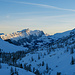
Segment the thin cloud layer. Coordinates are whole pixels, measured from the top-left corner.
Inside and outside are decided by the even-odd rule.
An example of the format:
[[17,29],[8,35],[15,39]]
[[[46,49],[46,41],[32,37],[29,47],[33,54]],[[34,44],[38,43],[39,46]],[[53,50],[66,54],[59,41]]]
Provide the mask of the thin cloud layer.
[[32,3],[24,2],[12,1],[16,3],[26,4],[38,6],[46,8],[50,8],[60,10],[71,11],[75,12],[75,10],[71,9],[66,9],[54,6],[42,4]]

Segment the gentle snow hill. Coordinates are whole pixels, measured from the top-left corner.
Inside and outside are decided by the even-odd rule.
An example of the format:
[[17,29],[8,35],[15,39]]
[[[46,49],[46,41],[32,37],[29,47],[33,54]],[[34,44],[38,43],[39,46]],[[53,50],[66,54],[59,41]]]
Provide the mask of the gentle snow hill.
[[0,49],[2,49],[4,53],[5,52],[11,52],[9,53],[19,51],[25,50],[23,51],[27,50],[27,48],[19,46],[14,45],[7,42],[1,39],[0,40]]
[[[17,67],[11,66],[6,65],[8,64],[1,64],[2,68],[0,70],[0,75],[11,75],[11,71],[10,73],[11,67],[12,67],[14,71],[16,67],[16,71],[17,70],[19,75],[36,75],[32,73],[23,69]],[[14,75],[16,75],[15,73]]]
[[51,36],[52,39],[56,39],[57,41],[57,39],[65,37],[70,35],[71,32],[74,32],[75,34],[75,29],[72,29],[74,30],[70,30],[62,33],[57,33]]

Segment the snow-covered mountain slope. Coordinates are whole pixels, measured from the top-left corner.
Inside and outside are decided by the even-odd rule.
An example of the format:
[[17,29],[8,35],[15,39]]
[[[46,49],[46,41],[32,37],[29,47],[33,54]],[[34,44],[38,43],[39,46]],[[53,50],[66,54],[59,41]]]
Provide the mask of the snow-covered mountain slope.
[[33,68],[35,70],[39,70],[40,74],[45,75],[75,75],[75,32],[73,29],[68,36],[63,36],[65,37],[58,40],[52,44],[48,46],[42,46],[39,48],[38,49],[36,53],[35,51],[31,53],[28,53],[25,57],[20,60],[17,61],[17,63],[21,63],[23,65],[21,66],[28,65],[26,66],[31,65],[31,69],[33,72]]
[[[2,68],[0,69],[0,75],[36,75],[30,72],[20,68],[22,68],[14,67],[14,66],[9,66],[7,64],[1,64],[1,66]],[[13,71],[13,73],[15,73],[15,74],[12,74],[12,71]],[[16,69],[16,72],[15,72],[15,69]],[[12,70],[11,70],[12,67]],[[17,74],[16,74],[17,73]]]
[[75,33],[75,29],[72,30],[71,30],[61,33],[57,33],[51,36],[51,38],[58,40],[56,39],[61,38],[71,35],[71,33]]
[[9,53],[19,51],[23,51],[27,50],[27,48],[19,46],[14,45],[7,42],[1,39],[0,40],[0,49],[4,52],[9,52],[7,53],[11,52]]
[[[72,75],[75,74],[75,65],[71,65],[72,57],[73,56],[75,59],[75,53],[72,55],[70,55],[70,53],[65,52],[67,53],[63,53],[62,49],[61,51],[55,52],[48,55],[49,54],[43,55],[43,54],[42,50],[41,52],[39,51],[38,53],[42,53],[42,57],[41,55],[39,60],[38,58],[38,54],[34,53],[36,54],[30,54],[26,56],[28,57],[23,58],[20,62],[19,60],[17,61],[23,64],[23,65],[26,64],[28,65],[31,64],[31,68],[33,72],[33,70],[34,66],[36,70],[37,68],[41,74],[42,72],[42,75],[44,75],[45,72],[45,75],[57,75],[57,72],[61,72],[61,75],[66,75],[64,74],[68,75]],[[47,68],[46,70],[47,65],[48,63],[48,70],[49,68],[48,73],[47,72]],[[33,62],[32,60],[33,57]],[[44,61],[44,65],[43,63]]]

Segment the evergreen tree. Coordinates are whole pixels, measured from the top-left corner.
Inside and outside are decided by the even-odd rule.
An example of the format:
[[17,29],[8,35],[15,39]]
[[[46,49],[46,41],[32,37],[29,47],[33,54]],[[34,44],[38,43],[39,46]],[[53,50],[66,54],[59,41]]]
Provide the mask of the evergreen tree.
[[74,53],[73,46],[70,51],[71,55],[72,54]]
[[61,75],[61,72],[57,72],[57,75]]
[[31,57],[31,61],[34,61],[33,57]]
[[42,66],[44,66],[44,61],[42,61]]
[[20,64],[20,68],[23,68],[22,64]]
[[35,74],[37,75],[41,75],[38,69],[36,69]]
[[31,64],[29,64],[29,70],[31,73]]
[[10,75],[14,75],[14,72],[12,66],[10,70]]
[[26,62],[24,65],[24,69],[26,70]]
[[48,70],[48,64],[46,64],[46,70]]
[[17,72],[16,67],[15,69],[15,75]]
[[72,64],[73,66],[74,63],[74,59],[72,55],[71,65]]
[[35,67],[33,67],[33,72],[35,72]]
[[39,61],[40,57],[38,54],[38,59]]
[[16,68],[15,69],[15,74],[18,75],[18,72]]

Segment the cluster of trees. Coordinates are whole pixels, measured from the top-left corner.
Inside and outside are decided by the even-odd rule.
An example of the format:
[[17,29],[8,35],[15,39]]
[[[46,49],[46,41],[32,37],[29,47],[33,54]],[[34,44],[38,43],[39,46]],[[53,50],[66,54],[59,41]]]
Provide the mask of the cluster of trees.
[[25,57],[27,52],[23,51],[19,51],[15,53],[13,52],[14,53],[9,53],[1,52],[2,63],[6,63],[10,65],[15,65],[17,60],[22,58]]
[[[30,71],[30,72],[34,72],[36,75],[41,75],[38,69],[33,68],[33,70],[31,69],[31,64],[28,65],[26,64],[23,65],[19,63],[19,64],[16,63],[17,60],[22,58],[25,57],[28,52],[25,51],[19,51],[14,53],[5,53],[5,52],[2,52],[0,51],[0,58],[2,58],[2,61],[1,61],[2,63],[7,63],[8,65],[12,65],[16,67],[22,68],[28,71]],[[11,75],[14,75],[15,74],[18,75],[18,72],[17,73],[15,68],[15,72],[14,71],[13,68],[11,68]],[[38,59],[40,59],[40,57],[38,56]],[[32,61],[35,60],[32,58]],[[0,66],[1,67],[1,65]],[[1,64],[1,63],[0,64]]]
[[16,67],[14,72],[14,70],[11,66],[10,73],[10,75],[19,75],[17,70]]
[[37,68],[36,70],[34,66],[32,70],[31,68],[31,64],[28,65],[26,62],[24,65],[20,64],[17,64],[17,67],[19,67],[28,71],[35,73],[37,75],[41,75],[41,74]]

